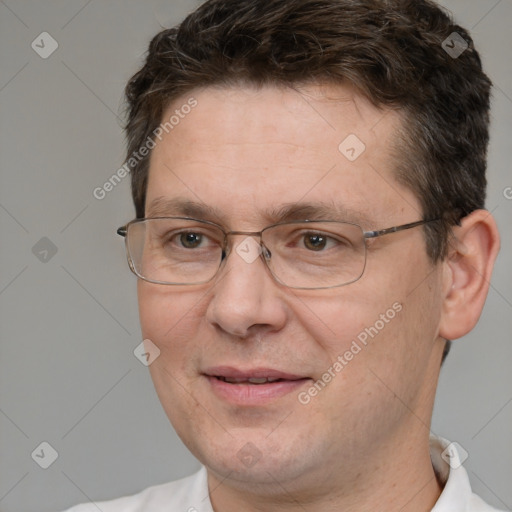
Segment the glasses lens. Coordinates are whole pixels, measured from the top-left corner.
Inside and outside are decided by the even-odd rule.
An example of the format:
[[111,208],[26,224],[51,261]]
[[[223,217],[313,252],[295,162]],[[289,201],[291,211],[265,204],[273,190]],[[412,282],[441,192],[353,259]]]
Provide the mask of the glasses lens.
[[127,245],[129,258],[132,269],[139,277],[152,282],[167,284],[195,284],[209,281],[216,273],[220,265],[222,254],[223,232],[214,226],[194,220],[176,219],[164,219],[148,219],[130,224],[128,228],[127,239]]
[[269,228],[263,232],[263,243],[271,251],[271,258],[267,260],[269,267],[275,278],[287,286],[297,288],[327,288],[339,286],[353,282],[360,278],[364,270],[366,258],[366,248],[362,229],[358,226],[353,224],[336,222],[303,222],[278,225]]
[[[362,229],[355,224],[325,221],[321,222],[295,222],[277,225],[266,229],[262,232],[262,241],[270,254],[265,259],[271,272],[278,281],[287,286],[295,288],[314,289],[337,287],[356,281],[362,276],[366,261],[366,248]],[[210,281],[216,274],[222,262],[224,234],[218,227],[202,221],[174,218],[146,219],[129,224],[126,241],[130,266],[136,275],[148,281],[165,284],[198,284]]]

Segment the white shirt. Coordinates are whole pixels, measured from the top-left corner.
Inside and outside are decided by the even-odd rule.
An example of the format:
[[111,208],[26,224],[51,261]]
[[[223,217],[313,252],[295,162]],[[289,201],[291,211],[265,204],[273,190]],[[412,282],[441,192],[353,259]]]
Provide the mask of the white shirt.
[[[98,512],[98,508],[103,512],[214,512],[209,497],[206,468],[204,467],[194,475],[169,483],[150,487],[135,495],[109,501],[85,504],[73,507],[65,512]],[[437,474],[445,484],[442,493],[431,512],[500,512],[493,508],[472,492],[467,473],[461,463],[456,446],[441,438],[432,437],[430,441],[431,457],[434,468]]]

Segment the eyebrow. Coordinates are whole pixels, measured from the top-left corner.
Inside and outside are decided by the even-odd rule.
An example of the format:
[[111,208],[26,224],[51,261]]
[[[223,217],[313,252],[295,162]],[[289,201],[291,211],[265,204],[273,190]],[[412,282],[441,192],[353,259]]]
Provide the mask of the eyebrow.
[[[299,220],[327,220],[351,222],[363,226],[372,224],[371,220],[365,213],[348,208],[333,202],[305,202],[285,203],[277,207],[262,211],[262,217],[271,224]],[[172,216],[181,216],[210,221],[223,225],[228,225],[228,219],[220,210],[207,204],[182,197],[168,198],[161,196],[151,201],[147,207],[146,218]]]

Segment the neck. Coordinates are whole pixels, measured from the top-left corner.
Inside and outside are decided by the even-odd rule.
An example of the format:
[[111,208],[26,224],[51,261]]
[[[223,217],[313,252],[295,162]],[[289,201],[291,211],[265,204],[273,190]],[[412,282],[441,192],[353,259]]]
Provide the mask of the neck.
[[208,478],[211,501],[215,512],[238,512],[242,510],[249,512],[259,512],[271,510],[277,510],[285,512],[304,512],[305,507],[309,512],[358,512],[372,510],[383,512],[431,512],[443,489],[436,477],[430,458],[428,433],[423,426],[420,435],[412,437],[410,429],[407,436],[397,436],[396,441],[387,443],[364,464],[348,472],[345,464],[341,467],[332,461],[327,462],[317,475],[308,474],[299,482],[279,482],[277,474],[275,485],[258,486],[256,482],[248,485],[218,476],[210,472]]

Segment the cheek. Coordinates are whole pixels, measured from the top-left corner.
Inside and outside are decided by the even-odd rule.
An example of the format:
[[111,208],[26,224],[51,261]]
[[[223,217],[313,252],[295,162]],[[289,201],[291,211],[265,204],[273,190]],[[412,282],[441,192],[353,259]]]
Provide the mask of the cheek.
[[156,392],[171,422],[182,437],[188,417],[197,407],[197,403],[192,393],[184,390],[193,390],[197,377],[197,362],[201,352],[201,337],[197,334],[205,315],[200,312],[202,294],[194,294],[189,290],[179,290],[138,280],[139,315],[143,338],[148,339],[158,347],[160,354],[149,367]]
[[[309,333],[309,337],[315,340],[317,351],[321,349],[321,371],[330,370],[338,376],[343,372],[347,378],[336,379],[338,385],[349,386],[353,383],[368,378],[368,371],[372,370],[399,387],[398,381],[405,382],[422,372],[429,359],[433,343],[437,336],[437,326],[431,319],[440,315],[440,306],[435,298],[439,296],[439,273],[434,270],[422,255],[404,265],[393,265],[391,260],[385,267],[387,272],[373,271],[371,262],[363,279],[346,287],[334,289],[320,297],[301,297],[294,309],[294,316],[300,323],[300,328]],[[336,367],[332,370],[333,363],[337,361]]]
[[[325,354],[327,362],[331,363],[348,351],[358,354],[374,340],[383,336],[393,323],[397,323],[401,308],[397,294],[390,294],[385,291],[369,293],[363,281],[359,283],[353,283],[348,287],[330,291],[328,296],[313,298],[302,297],[294,312],[294,318],[299,321],[302,329],[307,332]],[[354,359],[351,355],[347,354],[349,360]]]
[[138,289],[139,314],[142,333],[144,339],[149,339],[160,349],[163,360],[168,360],[175,365],[190,349],[192,344],[197,342],[196,332],[200,327],[205,316],[201,312],[201,295],[187,291],[171,290],[163,285],[156,285],[139,280]]

